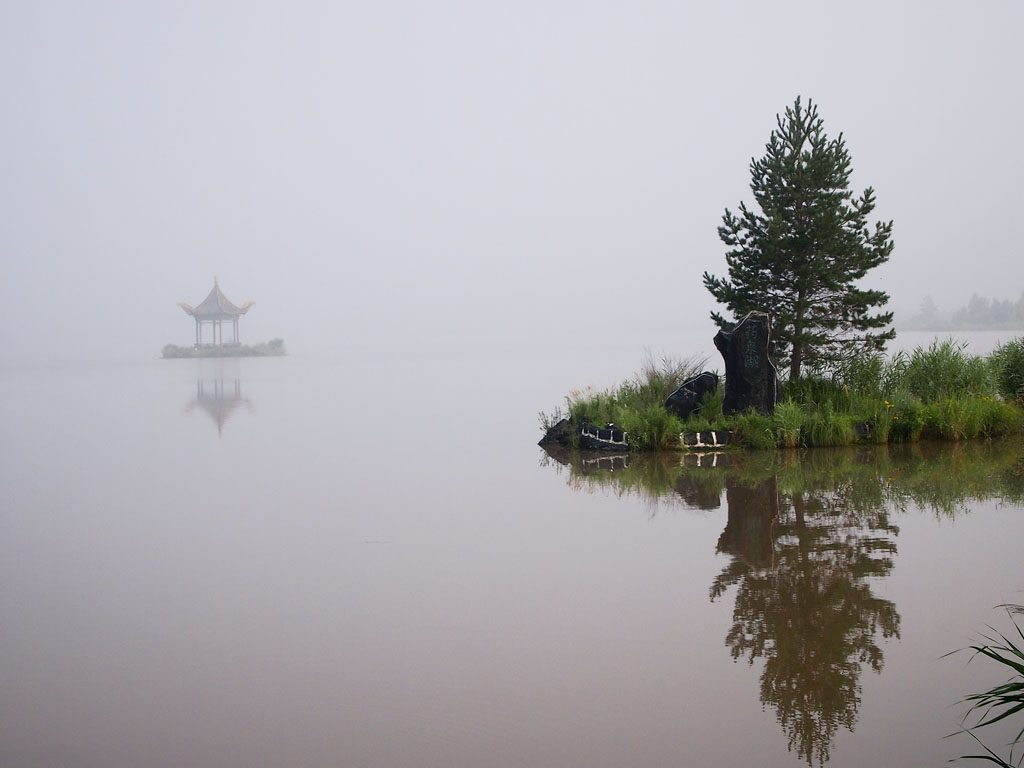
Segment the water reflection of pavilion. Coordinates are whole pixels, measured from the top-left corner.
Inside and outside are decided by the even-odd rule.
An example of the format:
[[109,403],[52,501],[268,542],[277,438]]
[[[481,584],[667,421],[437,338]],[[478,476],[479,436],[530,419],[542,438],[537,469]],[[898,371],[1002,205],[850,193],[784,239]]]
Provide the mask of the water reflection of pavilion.
[[207,413],[217,425],[218,435],[222,435],[224,426],[229,417],[241,406],[245,406],[249,410],[253,409],[250,399],[242,394],[241,380],[237,378],[227,381],[222,377],[210,380],[197,379],[196,384],[196,394],[194,400],[186,406],[186,411],[191,412],[197,408]]

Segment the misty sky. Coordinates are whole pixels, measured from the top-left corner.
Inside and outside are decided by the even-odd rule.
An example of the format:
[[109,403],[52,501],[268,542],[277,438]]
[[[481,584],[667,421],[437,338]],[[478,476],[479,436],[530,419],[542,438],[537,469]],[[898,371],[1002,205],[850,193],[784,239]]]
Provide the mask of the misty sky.
[[0,1],[0,164],[1,340],[8,358],[73,357],[101,348],[125,357],[154,357],[165,342],[191,343],[195,326],[175,302],[201,302],[217,274],[229,299],[257,302],[242,324],[244,341],[284,337],[292,349],[419,342],[437,338],[568,345],[595,333],[644,333],[703,323],[714,303],[699,281],[703,270],[724,274],[724,249],[715,232],[724,209],[750,199],[748,163],[762,152],[778,114],[799,94],[817,101],[829,135],[844,133],[854,162],[853,189],[876,188],[877,218],[894,219],[894,256],[868,280],[892,293],[894,308],[915,311],[925,294],[952,309],[973,293],[1015,300],[1024,289],[1017,221],[1020,195],[1024,3],[887,3],[451,2],[62,2]]

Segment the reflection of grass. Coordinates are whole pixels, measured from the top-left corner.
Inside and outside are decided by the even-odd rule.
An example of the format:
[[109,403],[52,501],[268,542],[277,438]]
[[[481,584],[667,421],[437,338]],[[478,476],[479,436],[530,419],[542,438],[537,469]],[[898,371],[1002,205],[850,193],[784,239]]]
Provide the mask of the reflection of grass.
[[[983,743],[975,731],[1006,719],[1024,711],[1024,635],[1019,624],[1014,620],[1014,627],[1021,641],[1017,641],[993,630],[995,636],[983,635],[984,643],[969,647],[976,655],[987,658],[1003,666],[1012,675],[1008,681],[983,692],[969,695],[962,700],[971,705],[964,718],[964,732],[970,735],[984,749],[986,754],[964,755],[960,759],[981,759],[1007,768],[1020,767],[1024,762],[1024,754],[1017,756],[1017,762],[1013,763],[1016,747],[1024,741],[1024,726],[1019,730],[1009,745],[1009,755],[1005,759]],[[1024,613],[1024,607],[1017,605],[1004,606],[1011,615]],[[971,726],[966,723],[973,716],[976,721]]]
[[620,495],[636,495],[651,501],[686,503],[695,495],[703,499],[719,496],[726,485],[753,487],[775,477],[780,493],[790,495],[807,492],[828,494],[833,503],[852,511],[869,512],[887,506],[901,511],[911,504],[947,517],[955,517],[971,503],[996,497],[1015,502],[1024,501],[1024,448],[1017,440],[956,443],[920,443],[880,446],[854,446],[826,450],[733,452],[708,456],[674,453],[632,454],[617,457],[615,464],[566,450],[551,455],[569,469],[569,483],[580,490],[602,489]]

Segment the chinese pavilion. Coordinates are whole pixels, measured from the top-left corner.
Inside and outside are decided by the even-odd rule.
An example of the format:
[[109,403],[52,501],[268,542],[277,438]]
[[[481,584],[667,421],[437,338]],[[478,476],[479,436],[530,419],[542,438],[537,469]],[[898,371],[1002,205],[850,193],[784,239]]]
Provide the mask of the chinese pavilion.
[[239,317],[247,312],[254,302],[246,301],[242,307],[238,307],[227,299],[219,288],[219,280],[215,276],[213,288],[199,306],[194,308],[189,303],[179,302],[179,306],[188,314],[195,318],[196,326],[196,347],[204,346],[202,329],[204,324],[210,324],[212,332],[212,340],[205,346],[219,346],[224,345],[222,328],[223,320],[231,320],[233,333],[230,345],[240,345],[239,324]]

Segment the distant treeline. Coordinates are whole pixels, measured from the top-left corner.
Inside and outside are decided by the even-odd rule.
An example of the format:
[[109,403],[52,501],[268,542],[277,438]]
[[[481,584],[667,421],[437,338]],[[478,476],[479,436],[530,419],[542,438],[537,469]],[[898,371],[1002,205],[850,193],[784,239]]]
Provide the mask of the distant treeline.
[[928,295],[923,301],[920,310],[914,315],[905,319],[898,319],[897,324],[900,329],[909,330],[943,331],[964,330],[1024,330],[1024,291],[1016,301],[1006,300],[990,299],[973,294],[967,304],[953,311],[941,310]]

